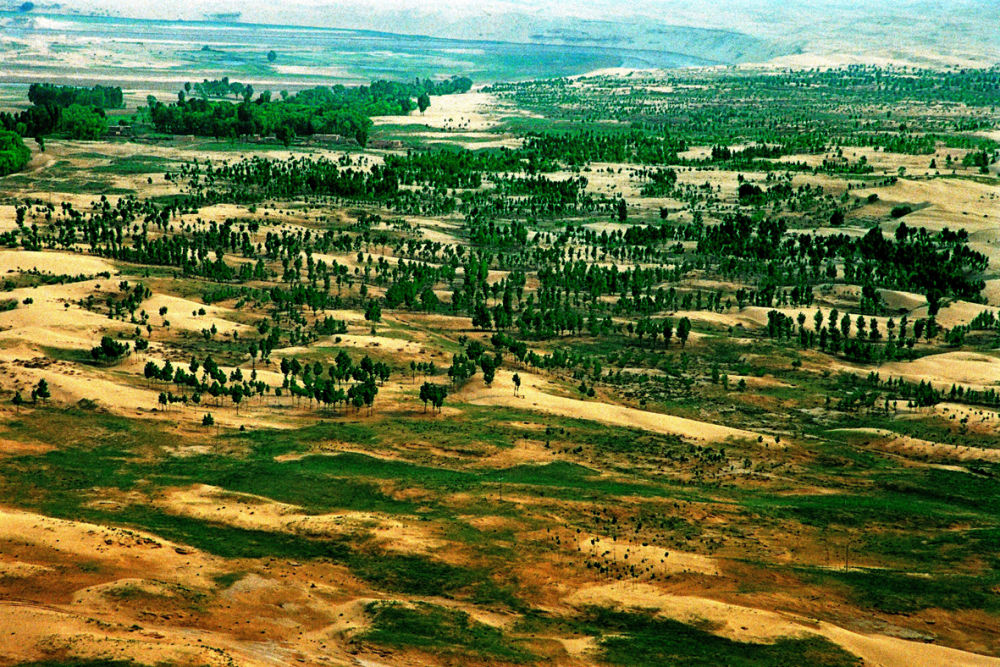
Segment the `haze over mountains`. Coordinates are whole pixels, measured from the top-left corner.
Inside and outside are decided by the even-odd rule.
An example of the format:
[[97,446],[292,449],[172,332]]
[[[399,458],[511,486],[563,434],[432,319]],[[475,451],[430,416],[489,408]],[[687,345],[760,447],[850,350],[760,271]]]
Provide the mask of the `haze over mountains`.
[[[903,0],[877,3],[864,0],[794,0],[778,3],[761,0],[744,0],[728,3],[669,0],[639,0],[625,4],[609,0],[545,4],[536,0],[447,0],[430,4],[416,0],[294,0],[278,3],[194,0],[142,0],[126,4],[113,0],[73,0],[60,4],[37,3],[33,12],[72,12],[140,18],[200,20],[219,19],[243,22],[359,29],[437,37],[542,44],[565,44],[677,53],[715,63],[727,64],[772,61],[807,64],[892,61],[917,64],[992,64],[1000,61],[1000,0]],[[6,9],[14,9],[22,3],[9,0]]]
[[[57,6],[38,2],[33,12],[72,12],[144,18],[202,20],[210,18],[272,24],[292,24],[382,31],[439,37],[544,44],[566,44],[672,52],[722,64],[773,61],[806,64],[895,61],[917,64],[992,64],[1000,61],[1000,3],[996,0],[903,0],[888,2],[861,0],[793,0],[777,3],[766,0],[743,0],[729,3],[669,0],[546,2],[535,0],[447,0],[430,4],[416,0],[293,0],[277,3],[194,0],[142,0],[125,4],[117,0],[71,0]],[[22,3],[11,0],[6,7],[12,10]]]

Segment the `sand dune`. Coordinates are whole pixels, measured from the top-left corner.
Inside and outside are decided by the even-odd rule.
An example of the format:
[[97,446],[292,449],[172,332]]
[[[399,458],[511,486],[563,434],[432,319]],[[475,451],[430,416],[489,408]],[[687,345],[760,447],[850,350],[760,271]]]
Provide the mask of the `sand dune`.
[[0,250],[0,273],[34,271],[59,275],[94,274],[106,271],[113,274],[117,272],[116,268],[110,263],[100,258],[91,256],[65,252],[49,252],[18,250]]
[[935,442],[923,439],[898,434],[890,430],[873,428],[858,428],[856,429],[841,429],[842,431],[860,433],[876,436],[878,440],[869,445],[875,448],[895,452],[905,455],[962,461],[975,461],[979,460],[1000,462],[1000,449],[993,449],[982,447],[961,446]]
[[1000,359],[980,353],[961,351],[956,351],[926,356],[912,361],[899,361],[882,364],[878,370],[882,377],[901,377],[911,382],[927,381],[940,388],[948,389],[953,383],[980,389],[995,386],[1000,380]]
[[[124,324],[110,320],[105,316],[82,308],[77,303],[93,292],[100,280],[56,285],[49,285],[32,288],[19,288],[6,293],[7,297],[18,301],[18,308],[0,313],[0,340],[18,340],[36,350],[43,346],[76,349],[88,349],[98,342],[103,331],[125,328]],[[28,298],[32,303],[23,303]]]
[[249,494],[237,493],[206,485],[199,485],[190,488],[171,490],[155,503],[171,513],[208,521],[219,522],[245,529],[275,531],[316,537],[349,536],[357,534],[370,534],[376,542],[389,549],[411,553],[423,553],[443,546],[444,542],[433,537],[426,526],[410,524],[383,514],[348,511],[332,514],[310,514],[300,507]]
[[145,571],[151,575],[169,573],[172,579],[202,586],[207,572],[216,567],[216,560],[211,557],[190,553],[179,553],[174,543],[157,536],[130,529],[113,528],[96,524],[58,519],[20,510],[0,508],[0,540],[10,540],[61,552],[70,557],[85,557],[91,559],[108,559],[125,563],[139,571]]
[[[223,335],[237,331],[241,334],[252,329],[245,325],[235,323],[225,317],[235,312],[215,305],[207,305],[187,299],[160,294],[155,294],[144,302],[142,307],[150,315],[153,321],[158,323],[163,319],[169,321],[172,328],[182,329],[192,331],[199,331],[210,328],[215,325],[219,333]],[[158,313],[161,307],[167,307],[167,313],[161,318]],[[206,315],[196,314],[203,309]]]
[[[955,301],[941,308],[935,318],[939,324],[949,329],[957,326],[968,325],[978,314],[988,311],[1000,316],[1000,308],[992,306],[964,301]],[[913,314],[914,318],[929,317],[926,306],[915,310]]]
[[[759,434],[746,430],[669,415],[593,401],[586,401],[557,396],[543,391],[544,379],[526,372],[519,372],[522,382],[518,398],[513,395],[512,372],[498,371],[493,385],[487,388],[477,378],[456,395],[456,399],[477,405],[499,405],[543,412],[573,418],[591,420],[664,434],[677,435],[694,441],[713,442],[729,440],[757,440]],[[767,435],[764,442],[773,443],[773,438]]]
[[603,554],[619,563],[632,564],[640,564],[649,563],[655,572],[669,574],[694,573],[715,576],[721,574],[715,558],[694,553],[678,551],[657,546],[629,543],[598,536],[586,536],[577,542],[581,552],[590,556],[599,556]]
[[[953,230],[965,229],[971,233],[986,227],[997,227],[1000,208],[994,198],[996,194],[995,188],[990,185],[964,179],[947,179],[917,180],[902,178],[895,185],[869,190],[878,194],[883,201],[893,204],[915,204],[930,203],[930,205],[906,216],[905,221],[908,227],[923,227],[935,231],[947,227]],[[888,223],[893,230],[899,223]]]
[[669,594],[651,585],[638,583],[614,583],[583,588],[569,595],[565,600],[571,604],[581,606],[590,604],[632,607],[654,608],[667,617],[689,623],[707,620],[715,624],[715,633],[740,641],[770,642],[783,637],[821,635],[861,658],[871,667],[913,667],[917,665],[952,665],[956,667],[1000,667],[1000,659],[944,647],[882,635],[857,633],[826,622],[819,622],[792,614],[751,608],[699,597]]

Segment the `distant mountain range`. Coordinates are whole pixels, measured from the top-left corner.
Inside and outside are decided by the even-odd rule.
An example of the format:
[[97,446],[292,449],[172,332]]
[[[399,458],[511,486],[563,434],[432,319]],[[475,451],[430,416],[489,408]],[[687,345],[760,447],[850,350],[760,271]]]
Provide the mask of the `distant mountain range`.
[[[719,64],[777,61],[791,63],[880,62],[888,60],[918,64],[1000,64],[1000,0],[728,0],[634,0],[627,3],[616,0],[553,2],[538,0],[442,0],[432,3],[421,0],[285,0],[269,3],[234,0],[135,0],[127,4],[116,0],[66,0],[55,11],[160,19],[217,20],[375,30],[395,33],[534,44],[564,44],[672,52]],[[6,8],[13,11],[22,4],[21,0],[6,0]],[[32,11],[39,12],[54,6],[39,2]]]

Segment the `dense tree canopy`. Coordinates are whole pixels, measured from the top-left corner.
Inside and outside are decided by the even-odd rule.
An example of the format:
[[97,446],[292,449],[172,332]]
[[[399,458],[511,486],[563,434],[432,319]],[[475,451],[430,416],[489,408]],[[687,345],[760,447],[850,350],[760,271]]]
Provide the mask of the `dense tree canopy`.
[[31,158],[31,152],[21,139],[19,135],[13,132],[7,132],[0,129],[0,176],[4,176],[22,170]]
[[107,125],[105,119],[97,109],[77,104],[73,104],[65,109],[62,113],[59,128],[71,138],[76,139],[97,140],[104,136],[107,131]]
[[[362,146],[366,144],[372,124],[370,116],[405,115],[419,107],[424,111],[429,105],[429,95],[465,92],[471,87],[471,79],[456,77],[438,82],[427,80],[408,83],[377,80],[366,86],[319,86],[303,90],[293,95],[282,94],[279,99],[273,99],[269,91],[264,91],[254,100],[252,87],[225,78],[185,86],[176,103],[169,105],[150,99],[151,120],[159,132],[230,138],[250,136],[275,136],[286,144],[295,137],[319,134],[331,134],[353,139]],[[226,101],[232,94],[242,101],[236,104]]]
[[108,109],[124,107],[123,90],[119,87],[109,87],[96,85],[92,88],[69,86],[63,86],[46,83],[34,83],[29,86],[28,98],[31,103],[40,106],[51,105],[65,108],[75,104],[98,107]]
[[30,159],[30,150],[25,146],[23,141],[19,135],[13,132],[0,130],[0,176],[4,176],[22,169]]

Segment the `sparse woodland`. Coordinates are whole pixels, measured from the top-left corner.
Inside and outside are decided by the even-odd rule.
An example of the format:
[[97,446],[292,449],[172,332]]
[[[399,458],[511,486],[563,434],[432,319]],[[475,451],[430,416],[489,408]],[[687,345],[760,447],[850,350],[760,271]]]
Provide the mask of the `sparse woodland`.
[[[1000,607],[1000,412],[998,260],[993,237],[1000,222],[1000,70],[854,66],[822,69],[697,69],[494,84],[475,94],[467,76],[273,93],[223,78],[185,85],[176,96],[123,109],[122,89],[32,86],[24,109],[0,115],[0,175],[8,174],[0,207],[0,441],[22,444],[0,460],[10,522],[25,512],[76,536],[95,523],[112,551],[126,544],[149,568],[113,570],[103,553],[74,566],[65,596],[46,599],[58,609],[80,590],[84,616],[158,632],[146,647],[193,637],[236,665],[264,640],[308,665],[360,659],[397,664],[852,664],[871,659],[828,626],[879,636],[900,661],[919,644],[933,663],[968,654],[1000,655],[995,627]],[[446,115],[413,125],[399,122],[484,93],[492,103],[487,130],[465,133]],[[2,550],[44,568],[54,567],[38,539],[18,539],[12,528]],[[0,578],[0,590],[18,599],[40,597],[45,577]],[[720,631],[748,608],[766,619],[751,632]],[[104,138],[108,125],[127,118],[132,137]],[[25,172],[32,152],[22,138],[53,159]],[[244,602],[267,589],[287,604]]]

